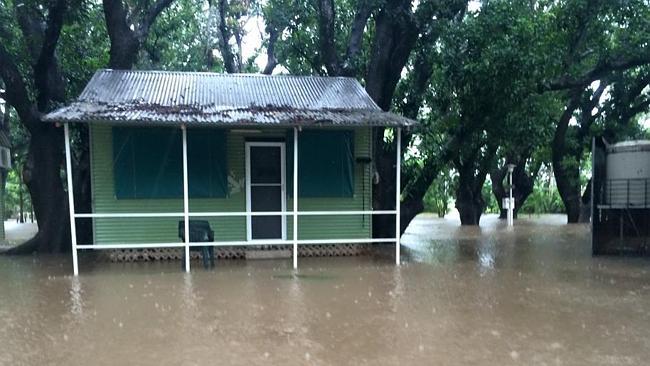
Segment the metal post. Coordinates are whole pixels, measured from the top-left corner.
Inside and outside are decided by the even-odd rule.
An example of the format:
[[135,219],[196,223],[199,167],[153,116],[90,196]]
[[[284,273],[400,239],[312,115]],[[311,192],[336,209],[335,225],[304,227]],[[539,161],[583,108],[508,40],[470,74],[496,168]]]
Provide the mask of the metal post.
[[513,181],[512,177],[513,173],[512,170],[509,174],[509,195],[508,216],[508,226],[513,226],[514,217],[513,192],[513,186],[512,188]]
[[183,175],[183,190],[184,212],[184,220],[185,258],[185,266],[186,272],[190,272],[190,249],[189,242],[190,244],[189,221],[189,206],[188,183],[188,168],[187,145],[187,129],[185,124],[181,126],[182,131],[182,135]]
[[401,190],[401,128],[396,128],[396,196],[395,198],[396,202],[395,231],[396,248],[395,249],[395,261],[396,265],[400,265],[400,235],[401,227],[400,218]]
[[298,134],[299,132],[297,127],[294,127],[293,156],[293,268],[297,269],[298,261],[298,214],[297,216],[298,208]]
[[71,156],[70,139],[69,126],[67,122],[64,125],[65,150],[66,156],[66,171],[68,190],[69,216],[72,247],[73,270],[74,276],[78,275],[77,241],[76,228],[74,198]]
[[508,171],[509,193],[508,201],[507,216],[507,223],[508,227],[512,227],[514,224],[514,209],[513,186],[513,173],[516,166],[515,164],[507,164]]

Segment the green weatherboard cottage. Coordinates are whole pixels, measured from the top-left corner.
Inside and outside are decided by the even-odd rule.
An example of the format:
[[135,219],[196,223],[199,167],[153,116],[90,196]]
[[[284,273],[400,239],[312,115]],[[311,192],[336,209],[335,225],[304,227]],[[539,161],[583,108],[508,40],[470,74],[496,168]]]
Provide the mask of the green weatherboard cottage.
[[[191,220],[208,220],[214,233],[214,246],[293,244],[294,263],[297,267],[297,245],[317,244],[395,242],[399,239],[372,239],[372,216],[378,214],[399,215],[398,211],[372,211],[373,150],[372,127],[395,127],[398,144],[401,128],[413,126],[415,121],[380,110],[355,79],[338,77],[239,75],[186,72],[99,70],[93,77],[77,101],[46,116],[45,122],[62,124],[66,132],[66,146],[69,161],[69,123],[87,123],[90,129],[92,200],[93,213],[76,213],[70,196],[71,213],[77,220],[93,220],[94,243],[77,243],[73,234],[73,263],[77,274],[77,249],[183,247],[188,252],[190,247],[206,245],[178,239],[178,229]],[[399,263],[399,244],[395,252]],[[186,255],[186,267],[189,271],[189,259]]]

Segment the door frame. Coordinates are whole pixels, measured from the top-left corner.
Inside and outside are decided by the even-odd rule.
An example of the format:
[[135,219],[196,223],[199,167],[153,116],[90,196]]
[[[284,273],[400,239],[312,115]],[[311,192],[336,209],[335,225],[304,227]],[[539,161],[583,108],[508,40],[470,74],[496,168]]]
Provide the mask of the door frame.
[[[279,147],[280,148],[281,170],[281,211],[285,213],[287,204],[286,189],[286,142],[245,142],[245,164],[246,186],[246,212],[251,214],[251,179],[250,148],[253,147],[264,146]],[[281,215],[281,229],[282,237],[278,239],[252,239],[252,216],[247,214],[246,221],[247,241],[252,242],[262,242],[269,243],[285,241],[287,233],[286,222],[287,218],[286,215]]]

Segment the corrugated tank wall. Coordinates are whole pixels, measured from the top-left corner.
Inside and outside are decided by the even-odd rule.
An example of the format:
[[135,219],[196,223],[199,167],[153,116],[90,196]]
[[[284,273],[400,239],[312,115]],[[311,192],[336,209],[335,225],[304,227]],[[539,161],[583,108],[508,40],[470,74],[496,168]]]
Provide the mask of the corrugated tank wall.
[[[93,209],[95,213],[183,212],[183,199],[116,199],[114,195],[111,126],[94,125],[91,129]],[[242,212],[246,211],[245,162],[245,140],[252,137],[256,140],[267,138],[285,138],[285,130],[269,130],[259,134],[250,135],[233,133],[228,133],[227,138],[229,197],[220,199],[190,199],[190,212]],[[177,235],[178,218],[98,218],[93,220],[95,244],[124,243],[151,243],[180,241]],[[309,239],[371,238],[371,216],[345,216],[304,216],[299,219],[299,239]],[[371,164],[355,163],[354,196],[349,198],[303,198],[299,200],[299,210],[371,210]],[[215,241],[246,240],[246,217],[207,218],[215,232]],[[371,157],[371,128],[366,128],[355,129],[355,157]],[[287,238],[292,239],[292,217],[287,217]],[[293,203],[290,197],[287,201],[287,210],[291,211]]]

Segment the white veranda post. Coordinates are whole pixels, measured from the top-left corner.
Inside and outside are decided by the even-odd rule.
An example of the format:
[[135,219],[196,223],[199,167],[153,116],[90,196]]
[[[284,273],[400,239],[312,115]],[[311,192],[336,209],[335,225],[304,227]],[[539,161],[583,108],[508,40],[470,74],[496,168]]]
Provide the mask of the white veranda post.
[[299,131],[298,128],[294,127],[293,155],[293,223],[293,268],[297,270],[298,244],[298,135]]
[[69,124],[65,122],[64,127],[65,150],[66,156],[66,170],[69,207],[71,243],[72,247],[73,272],[76,277],[78,273],[77,242],[76,231],[75,210],[72,172],[71,153],[70,141]]
[[188,186],[188,169],[187,146],[187,130],[186,125],[182,125],[182,140],[183,172],[183,187],[184,215],[184,237],[185,245],[184,249],[185,253],[185,266],[186,272],[190,272],[190,244],[189,221],[189,209]]
[[396,128],[396,195],[395,222],[395,242],[396,240],[395,258],[396,264],[399,265],[400,263],[400,224],[401,182],[401,128]]

